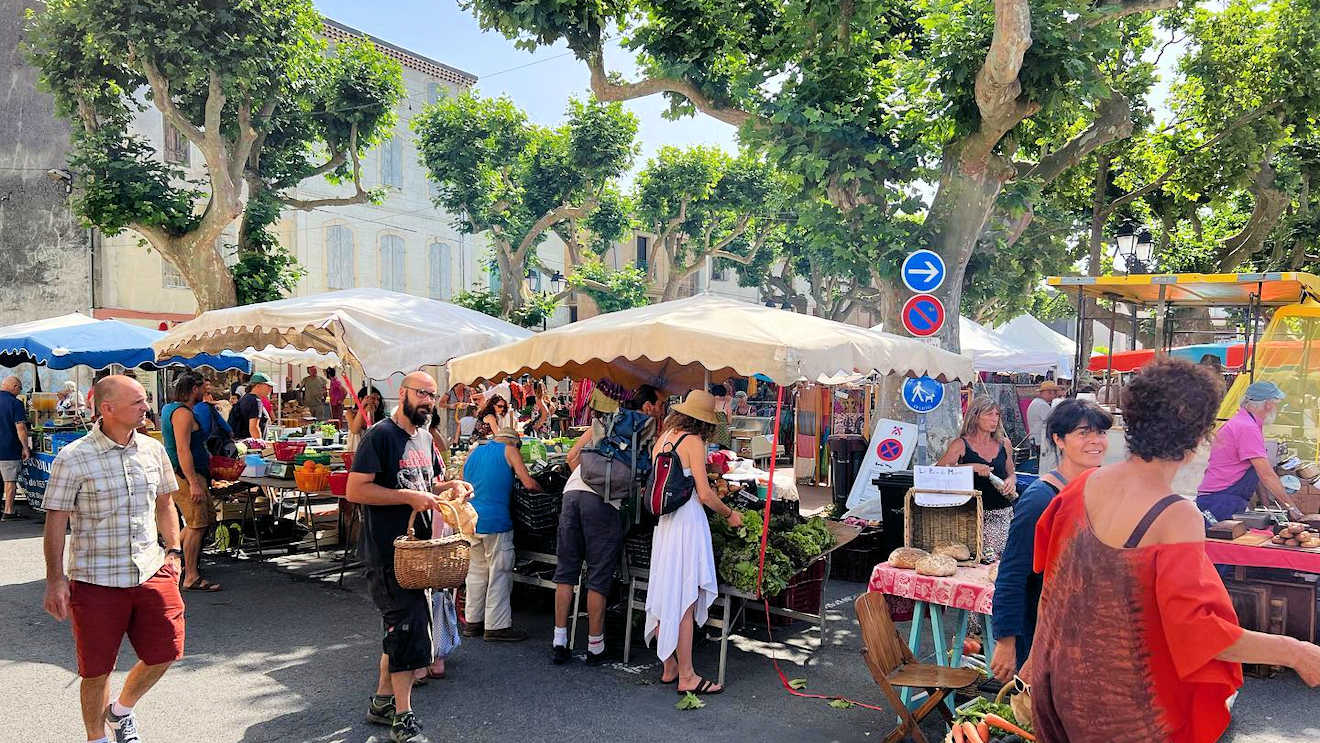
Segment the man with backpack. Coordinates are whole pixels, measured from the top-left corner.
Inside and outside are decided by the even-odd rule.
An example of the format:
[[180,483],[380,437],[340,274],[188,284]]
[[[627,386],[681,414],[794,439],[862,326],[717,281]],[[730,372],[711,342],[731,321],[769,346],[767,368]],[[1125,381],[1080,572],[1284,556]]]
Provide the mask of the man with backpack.
[[620,494],[630,491],[634,477],[632,463],[649,465],[651,444],[665,415],[665,400],[657,389],[644,384],[636,390],[620,412],[609,416],[582,435],[569,452],[568,462],[574,469],[565,487],[557,537],[555,624],[551,656],[557,666],[568,661],[568,623],[574,592],[585,560],[587,571],[588,646],[586,660],[587,665],[598,665],[604,661],[604,618],[607,596],[622,552],[625,529],[620,511],[622,503]]

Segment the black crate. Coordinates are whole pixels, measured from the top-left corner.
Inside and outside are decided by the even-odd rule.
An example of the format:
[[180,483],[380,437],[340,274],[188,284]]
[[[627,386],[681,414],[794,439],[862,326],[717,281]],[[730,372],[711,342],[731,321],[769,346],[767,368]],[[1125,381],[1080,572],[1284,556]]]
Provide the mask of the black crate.
[[552,531],[556,529],[562,505],[562,493],[550,492],[529,493],[520,487],[513,492],[511,504],[511,514],[516,526],[524,530],[534,532]]
[[653,529],[636,530],[628,534],[624,541],[625,553],[630,567],[649,570],[653,537]]
[[859,535],[847,544],[834,550],[831,556],[831,564],[830,577],[839,580],[864,583],[869,582],[874,567],[887,559],[885,533],[882,527],[868,527],[863,529]]

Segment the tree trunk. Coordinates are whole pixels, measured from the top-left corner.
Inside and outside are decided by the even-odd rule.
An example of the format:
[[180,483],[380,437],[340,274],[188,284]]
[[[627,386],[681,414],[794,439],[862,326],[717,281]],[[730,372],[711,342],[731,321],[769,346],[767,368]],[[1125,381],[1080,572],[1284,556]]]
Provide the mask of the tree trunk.
[[522,291],[523,275],[522,270],[515,270],[512,259],[510,246],[501,241],[496,243],[494,252],[497,262],[497,267],[500,278],[500,304],[502,316],[507,319],[513,311],[522,307],[524,303],[524,299]]
[[192,291],[201,311],[231,307],[237,304],[236,290],[232,275],[215,243],[216,238],[196,231],[186,235],[172,238],[162,244],[152,240],[153,247],[178,270]]
[[[966,267],[1003,185],[1014,173],[1012,163],[997,155],[990,155],[985,168],[964,168],[962,151],[967,143],[961,142],[949,146],[945,152],[939,187],[926,220],[930,241],[928,246],[943,258],[946,264],[946,279],[936,294],[944,305],[946,313],[945,323],[938,335],[942,347],[953,352],[960,351],[958,319]],[[896,313],[892,316],[886,313],[886,328],[893,324],[892,332],[901,332],[901,320]]]
[[[1104,228],[1108,215],[1108,187],[1111,163],[1111,156],[1105,152],[1097,153],[1097,172],[1094,180],[1093,205],[1088,244],[1088,276],[1100,276],[1104,238]],[[1081,336],[1078,340],[1080,346],[1084,351],[1083,358],[1090,358],[1094,345],[1093,322],[1086,322],[1081,329]],[[1102,314],[1098,302],[1089,298],[1086,302],[1086,316],[1092,318],[1098,318]]]

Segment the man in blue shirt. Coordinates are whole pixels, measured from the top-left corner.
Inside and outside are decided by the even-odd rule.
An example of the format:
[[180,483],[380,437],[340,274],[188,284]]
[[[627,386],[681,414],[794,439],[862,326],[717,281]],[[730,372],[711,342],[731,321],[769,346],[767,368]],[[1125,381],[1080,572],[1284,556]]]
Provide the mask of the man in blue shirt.
[[514,560],[513,527],[510,505],[515,476],[530,491],[540,491],[540,486],[529,474],[520,454],[520,436],[513,428],[501,428],[491,440],[482,443],[469,454],[464,464],[463,479],[472,485],[474,495],[470,503],[479,515],[475,529],[480,542],[470,547],[470,566],[466,581],[465,611],[466,627],[463,634],[470,637],[481,636],[488,641],[519,642],[529,637],[526,631],[513,628],[510,601]]
[[25,407],[16,397],[21,391],[21,383],[17,376],[9,376],[0,385],[0,477],[3,481],[4,510],[0,520],[10,520],[27,518],[26,514],[15,513],[14,500],[21,461],[31,458]]

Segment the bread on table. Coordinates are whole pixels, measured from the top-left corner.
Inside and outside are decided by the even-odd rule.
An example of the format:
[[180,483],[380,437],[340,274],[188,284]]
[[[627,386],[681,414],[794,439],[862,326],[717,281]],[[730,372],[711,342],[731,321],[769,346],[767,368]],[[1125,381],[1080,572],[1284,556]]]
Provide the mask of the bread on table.
[[917,562],[915,570],[918,574],[939,577],[946,577],[954,575],[957,570],[957,563],[953,558],[938,554],[928,556]]
[[894,567],[904,569],[911,569],[915,568],[918,562],[930,554],[925,551],[917,548],[907,547],[903,547],[894,550],[890,555],[887,562]]
[[961,543],[951,542],[939,543],[934,550],[934,554],[947,556],[952,558],[956,561],[967,561],[972,559],[971,552],[967,545]]

